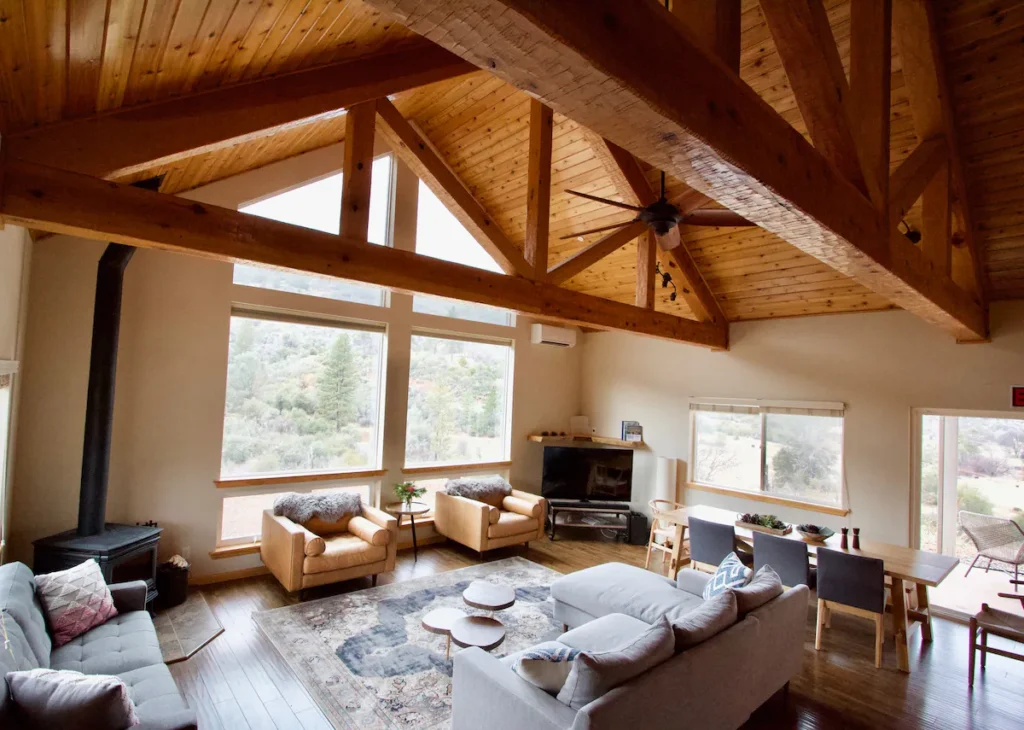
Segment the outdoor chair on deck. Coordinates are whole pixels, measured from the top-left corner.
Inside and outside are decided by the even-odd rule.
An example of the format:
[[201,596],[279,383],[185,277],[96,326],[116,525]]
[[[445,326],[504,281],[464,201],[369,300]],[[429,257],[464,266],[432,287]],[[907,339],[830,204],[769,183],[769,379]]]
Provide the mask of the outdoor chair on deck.
[[1024,530],[1015,522],[1009,519],[960,510],[959,517],[960,526],[973,543],[978,552],[964,576],[967,576],[981,557],[989,559],[984,571],[989,570],[993,561],[1008,564],[1014,566],[1014,576],[1012,582],[1016,592],[1020,583],[1019,570],[1024,561]]

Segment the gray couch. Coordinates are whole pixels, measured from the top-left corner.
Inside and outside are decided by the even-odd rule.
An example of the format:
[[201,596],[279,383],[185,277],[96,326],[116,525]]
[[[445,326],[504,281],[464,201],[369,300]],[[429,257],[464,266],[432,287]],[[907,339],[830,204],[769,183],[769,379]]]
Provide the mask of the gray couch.
[[145,610],[146,584],[142,581],[110,585],[118,616],[53,650],[31,570],[20,562],[0,566],[0,609],[10,644],[10,651],[5,651],[0,643],[0,728],[19,729],[17,713],[2,677],[8,672],[42,667],[73,670],[88,674],[115,674],[127,685],[141,722],[137,730],[196,730],[196,715],[179,693],[175,682],[163,660],[152,619]]
[[[454,661],[452,730],[618,730],[631,727],[733,729],[743,724],[751,713],[787,684],[801,667],[808,608],[808,588],[799,585],[738,620],[734,625],[700,645],[688,649],[576,711],[521,678],[510,669],[518,654],[498,659],[476,648],[458,652]],[[690,570],[681,571],[677,581],[627,565],[610,563],[569,575],[555,581],[551,588],[556,619],[574,628],[558,637],[559,642],[584,651],[603,651],[619,648],[639,635],[661,615],[682,616],[702,603],[701,592],[710,576]]]

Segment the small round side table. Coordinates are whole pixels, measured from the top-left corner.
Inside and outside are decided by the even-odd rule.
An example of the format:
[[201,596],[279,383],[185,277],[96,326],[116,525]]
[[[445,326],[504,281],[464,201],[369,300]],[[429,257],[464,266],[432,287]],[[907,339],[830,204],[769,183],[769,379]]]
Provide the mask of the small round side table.
[[414,561],[417,557],[417,553],[418,549],[417,545],[415,523],[415,516],[425,514],[430,511],[430,507],[426,504],[422,502],[413,501],[408,503],[404,502],[399,502],[388,504],[384,509],[389,513],[397,517],[399,530],[402,527],[402,517],[408,515],[411,525],[414,556]]

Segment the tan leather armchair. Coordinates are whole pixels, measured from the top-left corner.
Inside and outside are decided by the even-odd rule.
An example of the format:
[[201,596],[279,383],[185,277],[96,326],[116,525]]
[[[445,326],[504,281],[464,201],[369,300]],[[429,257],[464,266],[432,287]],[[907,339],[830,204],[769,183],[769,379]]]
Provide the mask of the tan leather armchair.
[[434,515],[435,530],[446,537],[481,553],[496,548],[527,543],[543,536],[546,510],[546,501],[543,497],[518,490],[512,490],[511,496],[505,497],[500,508],[492,506],[483,502],[439,492],[436,496]]
[[303,526],[267,510],[263,514],[260,555],[263,562],[287,591],[291,592],[370,575],[375,586],[378,573],[394,570],[398,538],[398,527],[396,518],[363,503],[361,516],[346,515],[340,520],[331,524],[315,518]]

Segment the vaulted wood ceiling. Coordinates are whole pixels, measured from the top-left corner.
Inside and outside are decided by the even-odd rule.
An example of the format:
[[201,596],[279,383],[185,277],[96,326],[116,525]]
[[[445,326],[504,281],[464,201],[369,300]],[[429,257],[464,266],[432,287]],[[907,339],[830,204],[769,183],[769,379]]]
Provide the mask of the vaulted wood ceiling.
[[[410,32],[356,0],[0,0],[0,134],[291,72],[399,47],[414,39]],[[1024,159],[1024,5],[995,0],[942,1],[939,32],[950,81],[973,208],[992,298],[1024,298],[1024,190],[1018,181]],[[520,248],[525,240],[530,97],[485,72],[479,71],[398,94],[394,105],[420,128],[506,234]],[[891,308],[890,302],[761,228],[684,228],[684,242],[730,321]],[[556,113],[553,136],[550,265],[592,243],[599,235],[576,239],[574,232],[625,219],[629,214],[566,194],[568,188],[621,200],[626,191],[619,190],[588,130]],[[296,126],[270,136],[145,170],[131,179],[166,173],[163,192],[178,192],[343,140],[345,118],[333,118]],[[803,134],[807,131],[758,1],[743,0],[740,77]],[[633,303],[637,246],[635,241],[565,283],[567,287],[622,302]],[[891,102],[891,169],[895,169],[918,144],[898,53],[894,45]],[[849,73],[850,0],[829,0],[829,22]],[[658,289],[656,309],[686,317],[694,316],[682,299],[670,303],[667,289]],[[919,205],[906,216],[911,227],[920,227]],[[648,170],[651,183],[657,187],[657,171]],[[670,192],[680,184],[669,178]]]

